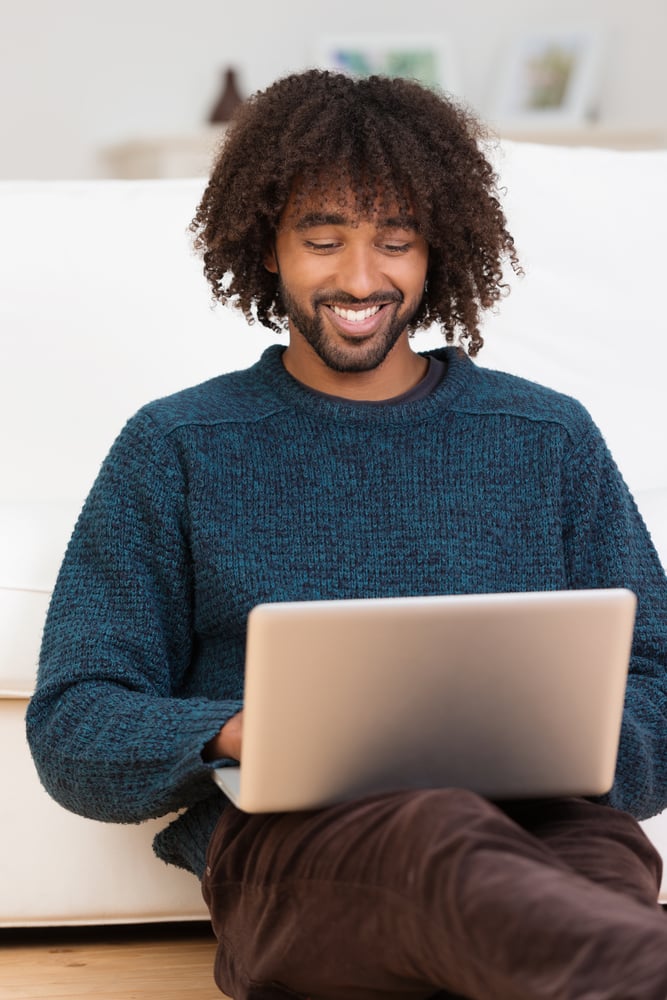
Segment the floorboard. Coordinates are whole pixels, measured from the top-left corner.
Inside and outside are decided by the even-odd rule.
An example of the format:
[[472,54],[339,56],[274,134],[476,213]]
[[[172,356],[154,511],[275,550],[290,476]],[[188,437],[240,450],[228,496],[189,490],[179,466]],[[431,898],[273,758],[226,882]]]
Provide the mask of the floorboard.
[[3,1000],[97,1000],[223,1000],[213,980],[215,942],[209,924],[141,925],[116,927],[25,929],[0,930],[0,995]]

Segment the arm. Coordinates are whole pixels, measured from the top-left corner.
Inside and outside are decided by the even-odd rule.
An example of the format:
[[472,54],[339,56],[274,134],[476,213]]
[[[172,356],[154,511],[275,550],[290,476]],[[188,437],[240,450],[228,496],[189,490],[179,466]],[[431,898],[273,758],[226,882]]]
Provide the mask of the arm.
[[642,819],[657,813],[667,806],[667,600],[667,578],[636,506],[596,428],[592,426],[571,457],[564,479],[564,546],[570,586],[574,588],[607,587],[627,587],[637,595],[638,605],[615,782],[605,801]]
[[185,485],[177,459],[148,416],[140,413],[123,431],[104,464],[78,522],[54,592],[43,640],[37,689],[27,714],[28,739],[45,789],[67,808],[93,818],[116,821],[136,821],[186,806],[213,793],[209,764],[202,757],[203,748],[242,707],[239,701],[178,696],[193,655],[193,575],[189,552]]

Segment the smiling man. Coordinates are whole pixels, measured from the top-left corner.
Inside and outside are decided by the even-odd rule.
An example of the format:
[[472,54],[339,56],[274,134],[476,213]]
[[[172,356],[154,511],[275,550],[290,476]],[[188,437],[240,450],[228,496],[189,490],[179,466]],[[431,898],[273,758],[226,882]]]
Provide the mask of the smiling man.
[[[478,123],[467,111],[413,82],[378,78],[360,81],[315,71],[285,78],[245,103],[228,133],[192,226],[213,294],[273,330],[289,329],[288,347],[273,346],[247,371],[228,374],[144,407],[122,430],[87,500],[63,564],[46,625],[37,689],[28,714],[28,737],[43,783],[64,806],[100,820],[129,822],[180,811],[154,842],[159,857],[200,877],[218,941],[215,982],[234,999],[282,997],[340,1000],[465,996],[473,1000],[664,1000],[667,995],[667,922],[656,903],[661,864],[635,820],[667,807],[667,582],[641,518],[595,424],[578,403],[539,386],[476,366],[482,314],[504,294],[503,267],[519,267]],[[226,801],[210,772],[242,757],[245,633],[251,607],[267,601],[572,589],[627,586],[638,595],[638,612],[615,782],[606,799],[492,803],[462,788],[388,792],[312,812],[247,816]],[[419,354],[410,335],[431,322],[443,329],[444,347]]]

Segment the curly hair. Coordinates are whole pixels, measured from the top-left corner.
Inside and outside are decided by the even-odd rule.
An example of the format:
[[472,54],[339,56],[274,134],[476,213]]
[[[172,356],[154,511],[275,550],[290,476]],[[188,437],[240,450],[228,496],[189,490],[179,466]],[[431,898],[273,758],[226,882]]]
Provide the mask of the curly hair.
[[484,343],[479,331],[480,311],[494,305],[504,293],[503,262],[508,260],[515,271],[520,271],[514,244],[500,204],[495,171],[481,149],[487,132],[469,110],[411,80],[374,76],[361,80],[316,69],[283,78],[248,100],[240,108],[223,141],[207,187],[190,227],[215,299],[240,307],[249,322],[257,321],[278,332],[286,320],[276,276],[263,266],[288,198],[345,198],[352,191],[360,217],[370,217],[390,204],[402,206],[417,220],[417,228],[429,246],[427,287],[411,328],[440,323],[448,343],[457,340],[474,356]]

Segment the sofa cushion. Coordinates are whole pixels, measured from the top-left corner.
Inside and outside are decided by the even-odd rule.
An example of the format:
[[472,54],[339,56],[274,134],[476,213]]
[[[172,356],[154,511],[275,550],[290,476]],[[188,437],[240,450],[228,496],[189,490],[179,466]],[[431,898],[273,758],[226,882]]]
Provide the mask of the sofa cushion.
[[496,158],[506,194],[505,208],[525,270],[525,278],[511,281],[514,290],[485,325],[486,344],[479,357],[482,363],[507,370],[575,396],[592,412],[633,492],[667,485],[667,452],[664,446],[665,408],[664,373],[667,366],[667,339],[660,332],[664,324],[660,291],[664,285],[663,233],[667,227],[667,199],[664,192],[667,173],[667,150],[631,153],[606,150],[505,143]]
[[77,502],[0,503],[0,652],[0,697],[18,697],[30,695],[34,686],[41,635],[50,597],[62,559],[78,510]]
[[79,501],[60,501],[4,502],[0,499],[0,588],[7,588],[50,592],[53,588],[64,552],[80,509]]
[[0,588],[0,698],[12,698],[29,697],[34,689],[41,636],[49,601],[49,594],[45,592]]
[[[3,427],[1,501],[32,499],[48,501],[76,498],[81,504],[111,443],[128,417],[146,401],[233,368],[246,367],[274,337],[257,326],[250,331],[242,317],[226,309],[211,310],[209,289],[186,232],[205,184],[201,180],[102,182],[6,182],[0,185],[0,328],[4,354],[12,363],[0,365],[0,420]],[[35,234],[39,234],[39,262],[36,266]]]

